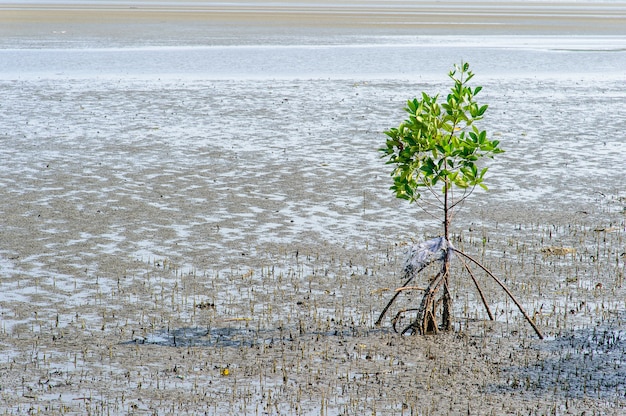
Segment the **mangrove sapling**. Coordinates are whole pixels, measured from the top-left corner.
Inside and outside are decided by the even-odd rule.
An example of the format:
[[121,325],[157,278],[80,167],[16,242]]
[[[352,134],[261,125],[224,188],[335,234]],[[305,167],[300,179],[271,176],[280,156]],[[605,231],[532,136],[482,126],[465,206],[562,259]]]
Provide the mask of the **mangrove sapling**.
[[[489,316],[493,321],[493,316],[470,264],[476,265],[497,283],[515,303],[541,339],[542,334],[506,286],[484,266],[472,257],[456,249],[450,242],[450,229],[454,213],[474,191],[478,187],[488,190],[483,181],[488,167],[479,166],[480,160],[503,152],[498,141],[488,139],[486,131],[477,129],[475,123],[483,118],[488,106],[477,104],[475,97],[483,87],[472,88],[467,84],[474,76],[467,62],[455,66],[448,74],[454,84],[445,101],[440,103],[438,95],[432,96],[422,92],[421,99],[408,100],[405,110],[410,116],[396,128],[392,128],[384,132],[388,136],[386,146],[380,149],[389,164],[394,165],[391,175],[393,179],[392,190],[397,197],[416,204],[429,215],[434,216],[433,211],[439,210],[443,217],[443,235],[412,247],[404,267],[406,280],[401,289],[407,288],[413,279],[430,264],[438,264],[438,270],[425,289],[420,305],[416,308],[401,310],[392,320],[395,329],[396,323],[403,313],[410,311],[416,312],[416,319],[401,332],[416,334],[436,333],[439,329],[450,330],[452,326],[452,298],[449,287],[451,255],[456,254],[475,285]],[[406,290],[398,290],[380,314],[375,325],[379,325],[396,298]]]

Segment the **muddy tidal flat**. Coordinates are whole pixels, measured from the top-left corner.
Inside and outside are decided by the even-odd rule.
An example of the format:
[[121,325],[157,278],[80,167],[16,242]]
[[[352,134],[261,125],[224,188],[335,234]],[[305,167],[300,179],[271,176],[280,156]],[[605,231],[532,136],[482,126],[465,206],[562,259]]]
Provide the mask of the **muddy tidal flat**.
[[[366,2],[164,2],[0,2],[0,415],[365,415],[625,415],[626,403],[626,3],[622,2]],[[453,219],[453,243],[482,262],[506,283],[546,337],[540,340],[511,301],[487,276],[476,273],[496,319],[491,322],[462,263],[453,260],[454,332],[405,338],[394,332],[390,320],[400,309],[415,307],[421,299],[418,291],[403,293],[379,328],[373,324],[403,279],[402,267],[408,245],[440,234],[440,221],[391,195],[389,169],[376,150],[385,143],[383,131],[402,122],[405,101],[424,92],[447,94],[447,70],[460,61],[469,62],[482,89],[477,101],[490,105],[481,126],[507,151],[489,162],[488,191],[475,192]]]

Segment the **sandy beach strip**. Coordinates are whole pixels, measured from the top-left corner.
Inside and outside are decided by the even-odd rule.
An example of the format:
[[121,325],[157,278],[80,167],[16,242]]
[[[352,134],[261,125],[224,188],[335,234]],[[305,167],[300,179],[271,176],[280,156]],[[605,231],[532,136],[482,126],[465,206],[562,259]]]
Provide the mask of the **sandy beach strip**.
[[139,1],[123,5],[116,2],[92,4],[86,2],[64,3],[10,2],[0,3],[0,35],[7,36],[29,35],[47,29],[46,24],[89,24],[87,31],[100,32],[103,26],[114,24],[149,24],[182,23],[189,25],[219,26],[232,31],[241,26],[251,26],[281,30],[288,28],[311,28],[364,29],[376,32],[438,33],[550,34],[573,35],[626,35],[626,2],[448,2],[444,3],[431,1],[415,3],[397,1],[378,4],[362,1],[348,1],[337,4],[330,2],[223,2],[204,1],[179,3]]

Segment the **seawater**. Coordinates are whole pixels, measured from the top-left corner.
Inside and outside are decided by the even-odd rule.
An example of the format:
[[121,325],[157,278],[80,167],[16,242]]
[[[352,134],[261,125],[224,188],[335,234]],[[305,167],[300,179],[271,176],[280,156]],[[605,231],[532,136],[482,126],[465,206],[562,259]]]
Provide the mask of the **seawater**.
[[520,77],[541,78],[574,78],[584,76],[605,79],[626,79],[626,37],[550,37],[534,36],[505,38],[488,36],[468,39],[450,36],[436,36],[420,37],[379,37],[374,43],[369,39],[349,38],[335,44],[324,44],[325,39],[320,39],[319,45],[298,44],[282,45],[271,44],[255,45],[178,46],[76,47],[32,48],[28,47],[0,49],[0,79],[120,77],[149,78],[237,79],[435,79],[447,72],[453,63],[463,61],[471,63],[476,73],[486,78]]

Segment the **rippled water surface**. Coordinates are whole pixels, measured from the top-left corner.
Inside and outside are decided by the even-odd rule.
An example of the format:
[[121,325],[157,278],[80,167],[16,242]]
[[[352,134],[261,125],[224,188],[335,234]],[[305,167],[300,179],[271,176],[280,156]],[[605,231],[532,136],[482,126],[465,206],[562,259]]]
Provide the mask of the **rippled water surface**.
[[456,37],[392,37],[363,40],[357,37],[341,38],[328,45],[325,38],[318,40],[320,44],[258,45],[174,46],[85,47],[29,49],[0,49],[0,75],[3,79],[30,78],[116,78],[154,78],[159,77],[205,79],[338,79],[400,79],[415,80],[438,77],[446,73],[452,62],[463,60],[472,63],[475,71],[485,77],[531,77],[569,78],[589,75],[602,78],[623,79],[626,50],[626,37],[511,37],[507,38],[481,37],[468,39]]

